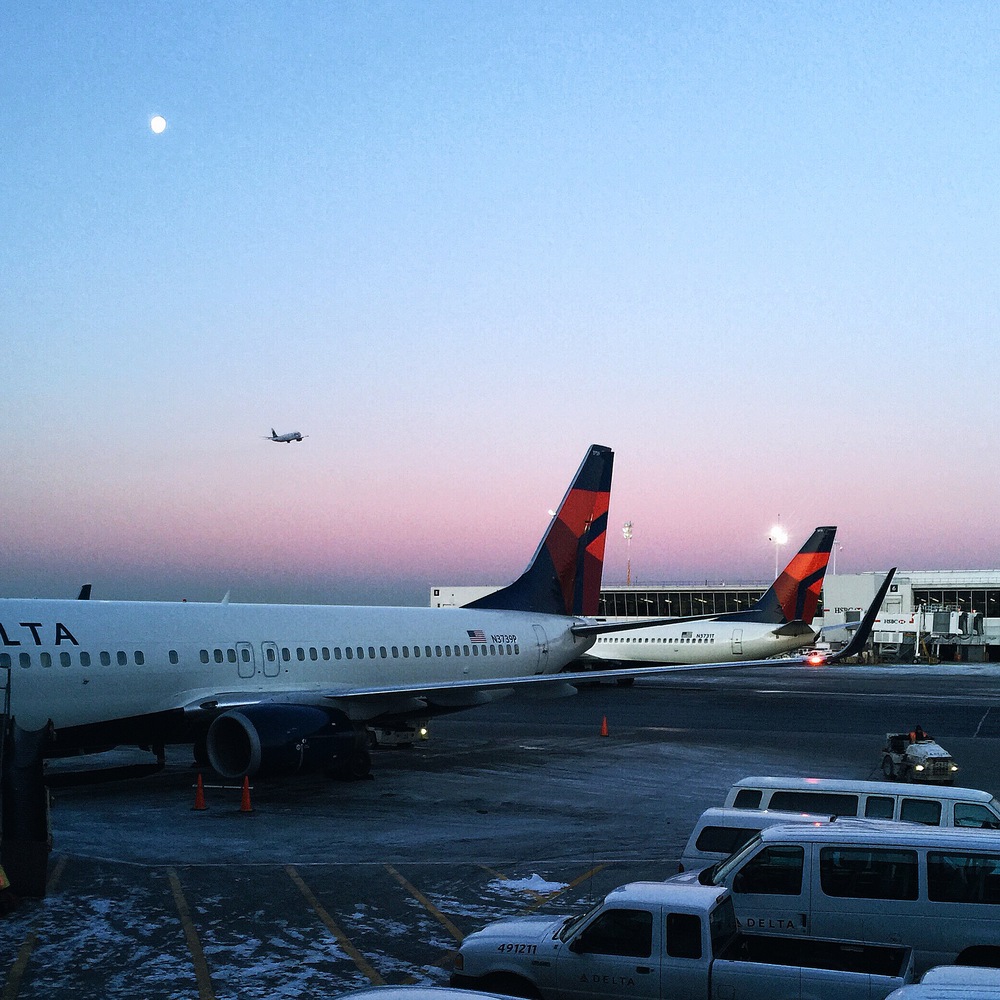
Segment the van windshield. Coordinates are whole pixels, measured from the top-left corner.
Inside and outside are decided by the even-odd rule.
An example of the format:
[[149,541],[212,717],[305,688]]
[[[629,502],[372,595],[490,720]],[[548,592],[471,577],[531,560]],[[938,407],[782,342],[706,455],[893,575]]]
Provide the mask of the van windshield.
[[740,849],[729,857],[699,872],[698,879],[701,884],[719,886],[724,885],[730,872],[741,865],[744,859],[755,852],[761,843],[761,836],[759,832]]

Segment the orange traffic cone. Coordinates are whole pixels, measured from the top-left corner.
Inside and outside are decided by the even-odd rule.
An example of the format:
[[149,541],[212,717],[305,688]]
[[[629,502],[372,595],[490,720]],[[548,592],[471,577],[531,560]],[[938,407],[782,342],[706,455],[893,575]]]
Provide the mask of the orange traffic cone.
[[243,781],[240,811],[242,813],[251,813],[254,811],[251,803],[249,781],[248,776],[245,776]]
[[608,737],[609,735],[607,720],[606,715],[602,719],[600,734],[601,737]]
[[199,773],[197,779],[195,797],[195,801],[192,809],[196,811],[203,811],[207,809],[204,790],[203,778],[201,773]]

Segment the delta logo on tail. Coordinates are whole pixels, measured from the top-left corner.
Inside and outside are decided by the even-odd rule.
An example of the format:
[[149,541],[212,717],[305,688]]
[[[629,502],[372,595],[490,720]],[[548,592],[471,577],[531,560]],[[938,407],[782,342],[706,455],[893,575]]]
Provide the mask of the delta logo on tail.
[[816,528],[810,537],[788,564],[754,608],[753,620],[778,623],[801,621],[809,624],[815,617],[819,604],[823,582],[829,561],[836,531],[836,526],[824,526]]
[[613,451],[605,446],[593,445],[587,454],[556,512],[525,573],[509,586],[465,606],[469,608],[504,610],[529,610],[559,615],[594,616],[598,609],[604,558],[613,466]]

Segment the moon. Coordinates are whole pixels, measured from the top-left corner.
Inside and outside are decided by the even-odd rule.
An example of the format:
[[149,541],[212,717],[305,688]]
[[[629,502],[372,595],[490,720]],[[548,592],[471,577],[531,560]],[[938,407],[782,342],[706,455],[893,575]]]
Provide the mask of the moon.
[[167,124],[165,118],[160,115],[155,115],[150,121],[150,129],[156,134],[162,133],[165,129]]

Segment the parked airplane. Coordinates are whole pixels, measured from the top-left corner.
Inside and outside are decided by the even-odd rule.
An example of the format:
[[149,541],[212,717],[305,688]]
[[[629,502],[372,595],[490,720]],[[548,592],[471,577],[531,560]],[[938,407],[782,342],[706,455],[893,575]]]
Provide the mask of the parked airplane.
[[723,614],[698,620],[683,619],[619,634],[600,635],[594,647],[584,655],[584,661],[593,661],[596,669],[609,661],[623,664],[698,664],[725,661],[755,660],[782,654],[814,643],[818,633],[810,626],[818,607],[821,590],[836,531],[836,526],[818,527],[763,596],[746,612]]
[[475,608],[444,613],[430,608],[348,607],[0,599],[0,670],[11,667],[11,713],[21,730],[36,731],[50,723],[58,739],[44,750],[50,757],[120,745],[195,744],[196,754],[226,777],[318,765],[359,775],[369,768],[365,722],[389,727],[484,703],[509,690],[511,679],[554,675],[594,642],[593,634],[576,635],[581,610],[598,606],[614,452],[596,444],[588,452],[526,571],[516,582]]
[[[161,751],[166,744],[193,744],[196,758],[228,778],[321,769],[352,778],[368,774],[367,727],[411,728],[433,715],[482,705],[521,687],[547,688],[550,694],[573,693],[571,682],[593,678],[593,671],[561,672],[604,632],[630,630],[649,622],[598,622],[582,617],[582,610],[596,606],[601,581],[613,460],[611,449],[594,445],[589,450],[525,572],[509,587],[464,609],[166,603],[77,600],[0,599],[0,671],[8,671],[13,736],[27,746],[46,731],[54,737],[43,746],[44,757],[66,756],[133,744]],[[884,595],[884,588],[847,650],[831,659],[847,656],[865,640]],[[644,668],[641,674],[731,666],[731,663]],[[636,675],[634,668],[604,672],[611,677]]]
[[297,431],[289,432],[284,434],[278,435],[272,427],[270,437],[264,439],[281,443],[289,443],[293,441],[300,442],[306,436]]

